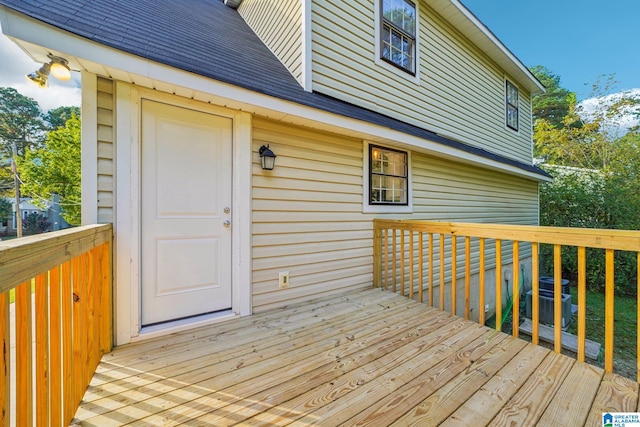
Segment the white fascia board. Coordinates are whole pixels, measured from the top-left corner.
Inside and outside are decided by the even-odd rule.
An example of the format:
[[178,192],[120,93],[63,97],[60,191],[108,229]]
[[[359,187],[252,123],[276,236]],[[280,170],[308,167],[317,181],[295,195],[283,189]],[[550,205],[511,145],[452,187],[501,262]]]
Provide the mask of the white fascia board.
[[375,142],[394,143],[409,149],[484,167],[536,181],[546,181],[550,180],[542,175],[494,160],[375,124],[350,118],[340,115],[260,93],[151,61],[86,39],[25,16],[4,7],[0,7],[0,20],[3,32],[9,36],[26,42],[45,47],[108,67],[125,71],[132,74],[214,95],[218,100],[227,101],[231,105],[243,104],[242,111],[252,112],[258,109],[274,111],[283,121],[295,124],[312,126],[314,122],[326,130],[326,124],[331,124],[333,132],[340,133],[340,129],[349,131],[352,136],[355,132],[362,138]]

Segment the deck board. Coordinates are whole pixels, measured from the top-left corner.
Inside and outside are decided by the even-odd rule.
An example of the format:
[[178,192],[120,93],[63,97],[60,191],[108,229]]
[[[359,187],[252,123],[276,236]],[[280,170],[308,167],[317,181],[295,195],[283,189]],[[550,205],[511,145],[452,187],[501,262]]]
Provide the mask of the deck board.
[[104,356],[77,412],[75,422],[84,426],[135,425],[139,426],[204,425],[298,425],[438,425],[533,425],[538,422],[548,425],[601,425],[601,411],[636,411],[638,403],[638,384],[569,358],[377,288],[338,295],[121,347]]

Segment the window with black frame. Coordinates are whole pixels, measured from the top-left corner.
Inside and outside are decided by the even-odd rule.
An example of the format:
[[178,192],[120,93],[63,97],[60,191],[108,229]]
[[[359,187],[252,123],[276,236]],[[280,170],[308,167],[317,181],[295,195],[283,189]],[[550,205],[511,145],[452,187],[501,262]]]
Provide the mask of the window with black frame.
[[381,40],[381,58],[386,61],[412,74],[415,74],[416,67],[415,63],[416,59],[416,8],[412,2],[405,0],[381,0],[382,17]]
[[369,146],[370,176],[370,199],[369,201],[371,205],[402,205],[406,206],[408,203],[408,156],[407,152],[371,145]]
[[519,110],[518,106],[519,102],[519,92],[517,87],[510,82],[506,80],[506,123],[508,127],[512,129],[517,131],[519,128]]

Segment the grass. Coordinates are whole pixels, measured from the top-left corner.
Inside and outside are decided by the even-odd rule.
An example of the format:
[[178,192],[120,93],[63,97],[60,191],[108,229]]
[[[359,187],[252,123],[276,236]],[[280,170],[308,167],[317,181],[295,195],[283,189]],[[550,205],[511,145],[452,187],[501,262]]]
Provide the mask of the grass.
[[[635,297],[615,296],[614,315],[614,372],[634,380],[637,380],[636,354],[637,338],[637,306]],[[586,294],[586,334],[588,339],[601,343],[604,349],[605,335],[605,298],[603,293],[595,292],[588,290]],[[570,333],[577,334],[577,314],[572,317],[572,322],[568,329]],[[578,304],[577,288],[571,286],[572,304]],[[603,356],[597,362],[601,367],[603,363]]]

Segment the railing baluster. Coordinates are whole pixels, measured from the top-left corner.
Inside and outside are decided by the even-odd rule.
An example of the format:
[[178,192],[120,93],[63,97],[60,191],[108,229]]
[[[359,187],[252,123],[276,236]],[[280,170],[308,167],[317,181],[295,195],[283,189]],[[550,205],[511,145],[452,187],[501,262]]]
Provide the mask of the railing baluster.
[[423,289],[424,285],[423,278],[424,280],[423,273],[424,268],[423,263],[423,232],[419,231],[418,234],[419,254],[418,252],[419,266],[419,277],[418,279],[419,283],[418,296],[419,302],[423,303]]
[[35,352],[35,361],[36,369],[35,374],[36,396],[36,425],[41,426],[49,426],[49,371],[48,367],[49,357],[49,336],[48,332],[49,328],[48,291],[48,273],[37,275],[35,281],[35,337],[36,341]]
[[51,413],[51,427],[63,426],[62,415],[62,347],[61,322],[61,304],[60,267],[54,267],[49,274],[49,303],[51,316],[49,321],[50,335],[50,367],[49,371],[50,377],[50,395],[51,403],[50,407]]
[[[381,257],[382,238],[383,232],[379,226],[374,225],[373,233],[373,283],[374,287],[382,287],[383,264],[382,255]],[[386,291],[386,286],[384,288]]]
[[495,273],[496,279],[496,323],[495,321],[496,330],[501,331],[502,327],[502,243],[500,239],[496,239],[495,242],[496,271]]
[[31,280],[23,283],[15,288],[15,313],[16,335],[16,426],[31,426],[33,423],[33,386],[32,380],[33,376],[32,367],[33,358],[32,351],[32,309]]
[[388,291],[388,272],[389,254],[388,229],[385,228],[383,231],[384,253],[384,258],[383,277],[383,281],[384,289]]
[[470,316],[470,312],[471,298],[470,294],[471,282],[471,240],[469,236],[466,236],[465,239],[465,319],[469,320]]
[[71,260],[62,264],[61,269],[61,295],[62,299],[61,308],[62,328],[63,342],[62,346],[63,376],[63,414],[64,420],[71,420],[75,413],[74,392],[74,375],[73,370],[74,362],[72,333],[74,321],[73,318],[73,293]]
[[485,239],[480,237],[479,242],[479,322],[481,325],[485,325]]
[[397,293],[397,231],[394,227],[392,235],[392,245],[393,249],[392,256],[392,289],[393,293]]
[[444,312],[445,306],[445,302],[444,298],[445,292],[445,248],[444,235],[440,234],[439,238],[440,258],[440,269],[439,274],[440,278],[439,291],[439,300],[440,310]]
[[532,299],[531,303],[532,307],[532,344],[537,345],[539,341],[539,244],[533,241],[532,246]]
[[112,284],[112,244],[110,240],[101,245],[100,266],[101,277],[100,286],[100,296],[101,300],[100,307],[100,349],[102,354],[111,351],[113,342],[113,331],[112,327],[113,315]]
[[428,279],[429,283],[428,294],[428,302],[429,306],[433,307],[434,303],[433,299],[434,299],[433,291],[434,289],[434,277],[433,273],[434,267],[434,250],[433,233],[429,233],[428,238],[429,254],[428,267],[429,271],[428,274],[429,278]]
[[586,247],[579,247],[578,250],[578,323],[577,327],[578,345],[577,360],[583,362],[584,362],[585,358],[586,334]]
[[554,351],[557,353],[561,353],[562,345],[562,323],[561,278],[562,265],[561,260],[561,245],[555,243],[554,248]]
[[83,335],[85,326],[82,307],[84,304],[82,288],[82,280],[79,256],[72,260],[72,278],[73,300],[72,308],[73,320],[72,346],[74,383],[73,400],[74,407],[77,407],[82,398],[84,391],[83,383],[82,379],[84,378]]
[[457,236],[452,234],[451,239],[451,314],[456,315],[457,301],[457,244]]
[[400,283],[401,289],[400,294],[404,296],[405,294],[405,231],[401,229],[400,240]]
[[519,241],[513,241],[512,251],[513,253],[512,282],[512,334],[514,337],[518,337],[519,331],[519,308],[520,304],[519,273]]
[[605,257],[606,268],[605,279],[605,352],[604,369],[608,372],[613,372],[614,340],[614,249],[607,249]]
[[1,404],[0,420],[1,426],[11,426],[11,378],[10,374],[11,370],[10,347],[10,319],[9,292],[4,292],[0,294],[0,322],[3,322],[0,326],[0,344],[2,344],[0,358],[0,406]]

